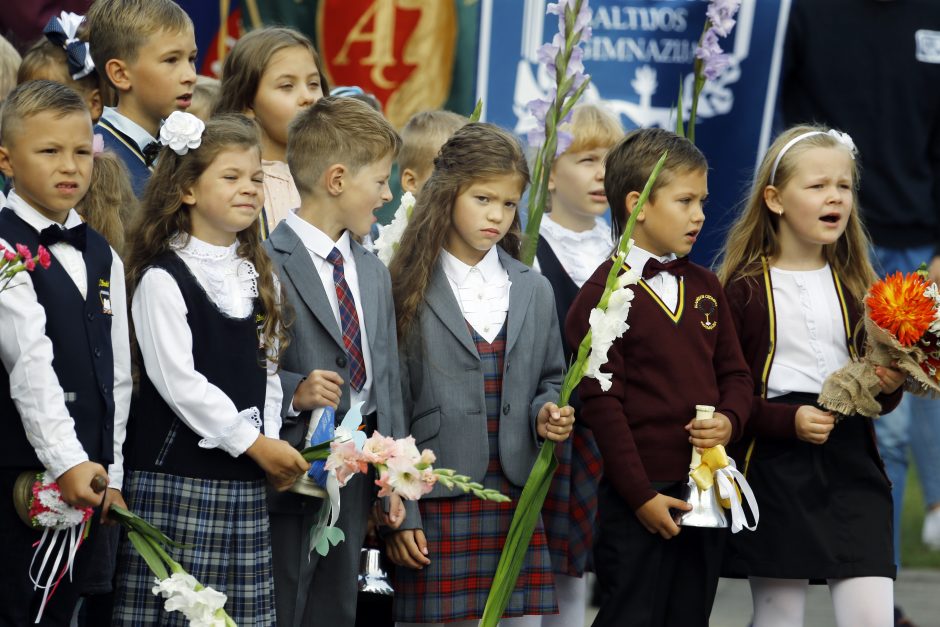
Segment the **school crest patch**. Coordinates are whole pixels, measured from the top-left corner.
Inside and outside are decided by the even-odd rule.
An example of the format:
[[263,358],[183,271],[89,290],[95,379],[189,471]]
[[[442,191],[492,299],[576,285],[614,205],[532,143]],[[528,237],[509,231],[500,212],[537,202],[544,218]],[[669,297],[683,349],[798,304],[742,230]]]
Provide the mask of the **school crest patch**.
[[711,295],[707,294],[703,294],[696,297],[694,304],[694,309],[700,313],[705,318],[699,322],[706,330],[714,330],[717,326],[717,309],[718,305],[717,300]]

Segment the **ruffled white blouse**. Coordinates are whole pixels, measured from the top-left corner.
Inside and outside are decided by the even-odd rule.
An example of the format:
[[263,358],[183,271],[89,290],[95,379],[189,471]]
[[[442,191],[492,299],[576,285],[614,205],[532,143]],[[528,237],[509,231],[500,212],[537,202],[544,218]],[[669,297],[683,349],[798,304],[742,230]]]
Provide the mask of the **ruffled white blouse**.
[[817,270],[805,271],[792,271],[770,268],[777,328],[776,348],[767,384],[768,397],[773,398],[792,392],[819,393],[827,376],[845,364],[849,359],[841,307],[829,264]]
[[540,222],[540,235],[549,245],[565,271],[579,288],[591,277],[596,269],[610,256],[614,245],[609,225],[601,218],[597,218],[594,227],[587,231],[580,232],[571,230],[558,224],[547,213]]
[[471,267],[443,249],[440,256],[443,269],[465,320],[471,325],[476,332],[488,342],[492,343],[500,331],[507,317],[509,305],[509,293],[511,282],[499,259],[496,247],[492,247],[478,264]]
[[[186,319],[187,309],[178,285],[169,273],[159,268],[150,268],[142,276],[133,298],[131,309],[137,338],[146,372],[163,399],[188,427],[204,438],[199,445],[205,448],[220,448],[235,457],[245,452],[258,437],[263,419],[265,435],[276,439],[280,431],[282,392],[275,364],[269,361],[264,409],[253,407],[239,411],[227,396],[194,368],[192,333]],[[192,273],[200,286],[223,314],[235,318],[246,318],[253,313],[254,299],[258,296],[257,280],[258,274],[252,263],[237,256],[237,243],[226,247],[215,246],[190,237],[177,239],[170,245]]]

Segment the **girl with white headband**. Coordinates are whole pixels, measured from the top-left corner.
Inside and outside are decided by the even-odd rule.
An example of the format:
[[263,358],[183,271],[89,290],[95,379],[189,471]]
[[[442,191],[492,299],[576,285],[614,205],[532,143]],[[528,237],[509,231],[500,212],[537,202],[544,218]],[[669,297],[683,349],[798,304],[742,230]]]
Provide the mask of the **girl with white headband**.
[[[892,544],[892,505],[890,485],[876,447],[871,419],[856,415],[839,418],[814,404],[826,377],[860,353],[864,338],[856,334],[863,311],[862,298],[876,277],[868,258],[869,242],[857,210],[858,168],[852,138],[838,131],[800,125],[778,136],[758,168],[748,201],[730,230],[718,274],[723,283],[755,386],[752,412],[743,441],[747,447],[732,456],[744,462],[746,475],[760,503],[761,521],[756,532],[730,538],[725,561],[726,575],[749,577],[753,598],[755,627],[803,626],[807,583],[829,583],[839,626],[878,627],[892,624],[894,563]],[[882,405],[887,412],[899,403],[904,375],[892,368],[879,368]]]

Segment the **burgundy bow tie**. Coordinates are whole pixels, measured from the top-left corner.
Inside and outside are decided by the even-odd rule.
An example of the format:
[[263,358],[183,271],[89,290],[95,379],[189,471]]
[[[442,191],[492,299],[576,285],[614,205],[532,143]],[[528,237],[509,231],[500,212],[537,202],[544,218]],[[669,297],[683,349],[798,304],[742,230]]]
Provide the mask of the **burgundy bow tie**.
[[662,272],[667,272],[679,277],[684,275],[688,265],[689,261],[688,257],[681,257],[674,260],[664,263],[655,258],[650,258],[646,263],[643,269],[642,278],[646,281]]

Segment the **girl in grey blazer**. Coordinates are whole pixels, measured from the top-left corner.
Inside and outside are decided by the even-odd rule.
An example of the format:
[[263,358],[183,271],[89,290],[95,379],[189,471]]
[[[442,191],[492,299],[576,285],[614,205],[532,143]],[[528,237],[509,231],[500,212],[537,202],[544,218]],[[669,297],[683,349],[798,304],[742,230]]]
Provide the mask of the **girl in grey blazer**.
[[[517,139],[495,126],[477,123],[462,128],[444,145],[414,210],[414,214],[390,266],[400,342],[402,390],[406,425],[419,446],[434,450],[438,466],[449,467],[509,496],[510,503],[495,503],[437,488],[419,502],[420,515],[410,515],[399,531],[388,537],[389,555],[400,566],[396,575],[395,617],[399,625],[475,622],[480,618],[519,495],[544,438],[563,442],[573,428],[573,409],[555,405],[563,375],[562,345],[549,281],[516,260],[520,244],[517,205],[530,176]],[[521,577],[504,616],[540,615],[557,611],[547,542],[540,522],[530,544]]]

